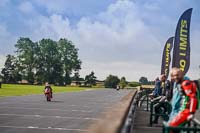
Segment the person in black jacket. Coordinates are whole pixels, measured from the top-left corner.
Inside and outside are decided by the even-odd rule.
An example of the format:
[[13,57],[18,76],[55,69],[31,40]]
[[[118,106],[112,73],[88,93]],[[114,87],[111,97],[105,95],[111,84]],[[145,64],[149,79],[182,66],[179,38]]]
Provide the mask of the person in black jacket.
[[[169,106],[170,106],[168,102],[170,101],[172,97],[171,93],[171,89],[170,84],[171,84],[169,80],[167,80],[165,75],[163,74],[162,73],[160,80],[161,78],[162,88],[161,86],[162,90],[162,95],[155,99],[159,100],[159,103],[157,103],[154,105],[155,113],[158,114],[167,114],[165,113],[169,112]],[[158,122],[159,117],[160,116],[156,115],[154,120],[153,123],[157,124]]]

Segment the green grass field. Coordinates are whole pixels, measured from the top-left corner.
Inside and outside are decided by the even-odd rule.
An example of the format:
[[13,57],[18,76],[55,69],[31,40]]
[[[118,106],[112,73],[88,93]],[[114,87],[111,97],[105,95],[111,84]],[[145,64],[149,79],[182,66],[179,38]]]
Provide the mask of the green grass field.
[[[7,96],[18,96],[34,94],[43,94],[44,86],[32,85],[24,85],[8,84],[2,84],[2,88],[0,88],[0,97]],[[66,92],[72,92],[85,90],[90,89],[94,89],[94,88],[90,88],[76,87],[66,87],[52,86],[53,92],[53,93]],[[95,90],[96,89],[97,89],[96,87]]]

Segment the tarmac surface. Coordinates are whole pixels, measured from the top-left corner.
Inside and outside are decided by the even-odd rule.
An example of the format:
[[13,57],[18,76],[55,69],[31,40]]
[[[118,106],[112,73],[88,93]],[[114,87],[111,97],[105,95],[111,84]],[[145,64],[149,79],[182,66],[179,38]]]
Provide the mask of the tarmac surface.
[[35,95],[10,97],[0,98],[0,132],[3,133],[75,133],[86,132],[89,125],[101,119],[99,116],[107,110],[114,104],[121,100],[120,99],[126,95],[131,91],[127,90],[123,90],[117,91],[113,89],[102,89],[98,90],[91,90],[78,92],[58,93],[53,95],[52,102],[46,102],[44,95]]

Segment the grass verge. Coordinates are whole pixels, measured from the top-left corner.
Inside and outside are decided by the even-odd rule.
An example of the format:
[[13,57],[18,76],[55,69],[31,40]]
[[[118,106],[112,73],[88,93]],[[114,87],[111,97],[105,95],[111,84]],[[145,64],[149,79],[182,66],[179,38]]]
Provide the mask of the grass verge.
[[[8,84],[2,84],[2,88],[0,88],[0,97],[7,96],[20,96],[24,95],[39,94],[43,94],[44,86],[34,85],[24,85]],[[53,93],[66,92],[72,92],[81,91],[89,89],[94,89],[94,88],[90,88],[76,87],[64,87],[56,86],[52,86],[53,92]],[[97,89],[96,87],[95,90],[96,89]]]

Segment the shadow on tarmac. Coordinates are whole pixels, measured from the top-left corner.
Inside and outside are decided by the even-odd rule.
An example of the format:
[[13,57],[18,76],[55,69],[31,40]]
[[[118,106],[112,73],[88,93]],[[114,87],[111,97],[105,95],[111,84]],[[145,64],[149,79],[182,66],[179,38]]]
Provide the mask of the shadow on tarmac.
[[53,100],[49,102],[53,102],[54,104],[54,102],[57,103],[63,103],[65,101],[59,101]]

